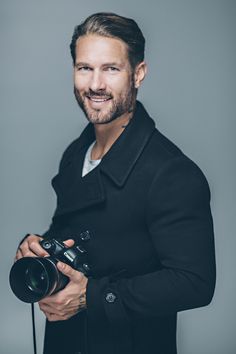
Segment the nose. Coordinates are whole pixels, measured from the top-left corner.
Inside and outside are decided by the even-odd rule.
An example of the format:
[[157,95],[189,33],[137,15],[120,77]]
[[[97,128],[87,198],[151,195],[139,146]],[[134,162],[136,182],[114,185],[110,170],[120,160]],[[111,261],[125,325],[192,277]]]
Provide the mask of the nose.
[[105,88],[105,83],[104,78],[102,74],[103,73],[98,70],[93,70],[91,77],[90,85],[90,89],[93,91],[104,90]]

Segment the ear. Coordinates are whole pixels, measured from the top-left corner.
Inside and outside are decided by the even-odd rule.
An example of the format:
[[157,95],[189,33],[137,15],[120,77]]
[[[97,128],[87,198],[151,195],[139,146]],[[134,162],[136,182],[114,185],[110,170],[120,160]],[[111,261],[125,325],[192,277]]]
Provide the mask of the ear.
[[135,88],[139,88],[146,75],[147,71],[147,66],[145,62],[143,61],[138,64],[137,65],[135,69],[134,77],[135,83]]

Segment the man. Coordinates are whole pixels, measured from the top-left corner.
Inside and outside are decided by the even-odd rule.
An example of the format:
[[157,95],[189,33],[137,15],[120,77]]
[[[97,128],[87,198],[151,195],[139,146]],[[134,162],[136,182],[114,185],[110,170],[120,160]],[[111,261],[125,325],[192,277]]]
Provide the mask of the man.
[[88,277],[60,261],[57,266],[59,270],[71,280],[64,289],[53,295],[43,299],[38,303],[47,318],[44,348],[44,353],[71,354],[79,353],[88,354],[176,354],[176,318],[179,311],[206,305],[210,302],[214,292],[215,272],[213,229],[209,201],[210,197],[208,185],[204,176],[197,166],[155,128],[154,122],[148,115],[141,103],[136,100],[137,91],[146,75],[146,65],[144,61],[144,38],[135,21],[110,13],[99,13],[91,16],[75,29],[71,44],[71,51],[74,67],[74,91],[76,100],[90,122],[79,138],[68,147],[62,158],[58,175],[51,181],[57,195],[57,206],[50,228],[42,237],[31,234],[21,244],[17,252],[16,259],[26,256],[47,256],[39,244],[41,237],[62,239],[68,247],[76,243],[87,251],[90,273]]

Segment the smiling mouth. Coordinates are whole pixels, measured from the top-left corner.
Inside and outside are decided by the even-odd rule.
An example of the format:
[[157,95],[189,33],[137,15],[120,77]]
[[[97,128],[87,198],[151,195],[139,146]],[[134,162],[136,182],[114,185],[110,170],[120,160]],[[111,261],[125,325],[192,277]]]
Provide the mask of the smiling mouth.
[[112,98],[110,97],[105,97],[91,96],[87,96],[89,95],[85,96],[91,101],[97,103],[102,103],[110,100]]

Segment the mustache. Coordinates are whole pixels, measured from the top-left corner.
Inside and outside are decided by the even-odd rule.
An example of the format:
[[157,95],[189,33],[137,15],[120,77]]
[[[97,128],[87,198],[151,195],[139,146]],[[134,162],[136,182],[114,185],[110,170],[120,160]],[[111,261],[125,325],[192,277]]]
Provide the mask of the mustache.
[[[109,99],[113,98],[113,95],[111,93],[104,90],[100,90],[94,91],[92,89],[88,89],[90,90],[84,92],[83,95],[84,96],[85,96],[89,98],[94,98],[94,97],[98,98],[103,97],[101,98]],[[77,89],[74,90],[78,93],[79,93]]]

